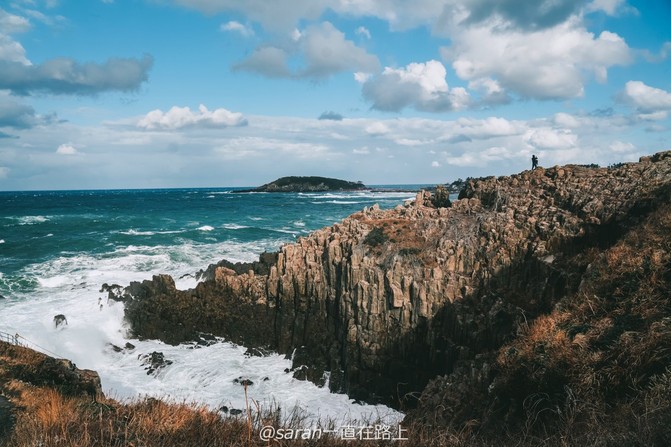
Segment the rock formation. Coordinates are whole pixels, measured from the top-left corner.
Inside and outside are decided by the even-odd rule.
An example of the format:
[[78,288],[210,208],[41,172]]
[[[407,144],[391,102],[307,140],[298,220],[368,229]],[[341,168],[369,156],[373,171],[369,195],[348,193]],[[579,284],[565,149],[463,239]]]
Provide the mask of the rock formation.
[[164,275],[126,287],[126,316],[135,335],[176,343],[196,339],[198,331],[214,333],[247,346],[268,348],[310,359],[309,380],[319,381],[330,371],[329,387],[369,401],[382,401],[399,407],[416,398],[429,381],[437,376],[452,373],[466,361],[477,362],[483,352],[492,352],[513,339],[520,329],[541,314],[548,313],[561,298],[575,292],[589,272],[587,252],[608,247],[661,203],[668,203],[671,192],[671,152],[666,152],[612,169],[567,166],[527,171],[512,176],[470,179],[452,207],[435,207],[428,193],[419,192],[414,203],[384,211],[374,206],[286,246],[266,261],[232,268],[224,263],[203,271],[206,280],[190,291],[177,291],[171,277]]
[[361,182],[353,182],[337,179],[313,176],[292,176],[280,178],[272,182],[251,190],[237,191],[238,192],[315,192],[340,191],[347,191],[364,190],[368,188]]

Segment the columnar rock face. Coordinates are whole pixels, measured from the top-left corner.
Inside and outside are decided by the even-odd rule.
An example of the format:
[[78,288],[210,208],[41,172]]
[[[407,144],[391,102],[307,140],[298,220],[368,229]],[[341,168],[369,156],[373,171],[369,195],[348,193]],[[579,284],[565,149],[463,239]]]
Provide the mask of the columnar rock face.
[[591,247],[604,247],[660,201],[668,201],[671,187],[671,151],[612,169],[568,166],[528,171],[514,176],[471,180],[450,208],[436,208],[427,193],[419,193],[416,201],[387,211],[373,206],[284,247],[275,256],[249,266],[224,264],[208,268],[205,281],[190,291],[177,291],[171,277],[161,276],[126,288],[127,317],[135,334],[176,343],[196,337],[198,331],[209,332],[249,345],[267,347],[295,355],[311,367],[308,377],[318,382],[324,371],[330,371],[330,388],[357,397],[399,405],[418,393],[433,376],[450,372],[458,359],[473,358],[480,352],[494,349],[513,337],[520,323],[549,310],[558,299],[577,290],[587,266],[580,256]]

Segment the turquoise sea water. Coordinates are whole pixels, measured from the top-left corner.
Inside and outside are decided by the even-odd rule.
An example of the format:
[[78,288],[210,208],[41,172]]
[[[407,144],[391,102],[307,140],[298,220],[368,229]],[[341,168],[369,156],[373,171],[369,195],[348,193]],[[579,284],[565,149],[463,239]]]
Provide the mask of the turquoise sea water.
[[[234,261],[254,261],[263,251],[272,251],[302,235],[339,221],[350,214],[377,203],[383,208],[391,208],[414,196],[413,192],[272,193],[241,194],[226,188],[192,189],[26,192],[0,192],[0,331],[20,334],[26,342],[60,356],[73,359],[79,367],[94,369],[100,373],[105,391],[123,398],[150,395],[198,401],[216,408],[222,405],[238,409],[243,397],[233,379],[245,374],[258,384],[253,391],[260,402],[282,401],[302,408],[311,417],[359,418],[378,413],[392,419],[400,417],[398,413],[381,406],[356,405],[343,395],[333,395],[306,382],[297,381],[283,371],[291,362],[280,355],[263,358],[244,358],[244,349],[224,342],[198,350],[183,346],[171,347],[156,341],[141,341],[128,338],[121,304],[108,301],[100,289],[103,283],[127,285],[130,281],[148,279],[155,273],[173,274],[179,288],[195,287],[194,273],[224,258]],[[138,356],[153,351],[162,351],[174,363],[156,376],[148,376]],[[109,349],[109,342],[122,347],[128,340],[136,346],[136,351],[119,353]],[[68,326],[56,328],[53,323],[53,315],[66,314]],[[406,187],[415,191],[420,186]]]

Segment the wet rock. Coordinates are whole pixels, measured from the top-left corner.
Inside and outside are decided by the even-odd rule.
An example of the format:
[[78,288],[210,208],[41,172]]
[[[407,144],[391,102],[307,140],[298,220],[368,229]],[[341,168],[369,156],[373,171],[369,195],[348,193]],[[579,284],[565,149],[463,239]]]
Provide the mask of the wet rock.
[[53,317],[54,324],[56,328],[57,328],[62,325],[68,325],[67,319],[66,319],[65,315],[61,314],[58,314]]
[[272,351],[265,349],[258,347],[260,348],[256,348],[252,347],[254,348],[249,348],[244,352],[245,357],[265,357],[271,354]]
[[217,343],[218,341],[214,335],[207,333],[199,333],[197,334],[196,343],[200,346],[210,346]]
[[149,354],[142,354],[138,355],[138,359],[142,360],[142,364],[147,366],[144,368],[147,372],[147,375],[156,375],[163,369],[174,362],[165,358],[163,353],[155,351]]
[[241,376],[233,380],[234,383],[239,384],[243,386],[250,386],[254,385],[254,382],[248,378],[246,378]]
[[229,412],[230,415],[235,416],[239,415],[243,413],[243,410],[232,408],[234,409],[230,409]]
[[114,352],[118,353],[123,352],[123,348],[120,347],[111,343],[107,343],[106,346]]
[[126,344],[125,342],[124,348],[128,350],[134,350],[136,348],[135,345],[134,345],[129,342],[127,342]]
[[131,297],[124,294],[124,289],[121,285],[115,284],[111,284],[104,283],[101,287],[100,292],[102,293],[107,292],[109,301],[110,300],[121,302],[124,302]]

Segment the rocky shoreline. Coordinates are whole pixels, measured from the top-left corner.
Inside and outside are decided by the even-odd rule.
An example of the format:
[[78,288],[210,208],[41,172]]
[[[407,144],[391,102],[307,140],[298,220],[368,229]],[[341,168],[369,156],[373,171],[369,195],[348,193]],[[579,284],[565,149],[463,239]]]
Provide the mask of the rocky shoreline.
[[586,252],[609,246],[667,198],[671,180],[671,155],[668,151],[614,169],[568,166],[534,170],[507,177],[470,180],[453,206],[435,207],[429,193],[419,193],[414,203],[391,210],[366,209],[264,257],[258,263],[234,266],[224,264],[208,268],[204,281],[193,290],[177,291],[172,278],[162,275],[126,288],[126,316],[135,335],[177,343],[193,339],[197,332],[209,332],[248,346],[260,346],[289,354],[296,352],[295,368],[307,363],[309,380],[323,381],[323,371],[330,371],[330,388],[363,400],[407,408],[434,376],[452,373],[460,363],[474,361],[482,352],[492,352],[514,338],[520,325],[550,311],[559,300],[578,291],[589,264]]
[[106,286],[110,298],[125,302],[126,317],[134,336],[160,339],[172,344],[201,339],[204,333],[218,335],[248,347],[274,350],[292,356],[295,378],[311,380],[368,402],[383,402],[408,412],[405,421],[418,445],[539,445],[668,445],[671,440],[671,238],[671,150],[612,168],[566,166],[526,171],[516,175],[469,180],[453,204],[444,192],[419,192],[414,202],[388,210],[371,207],[247,264],[223,261],[198,273],[204,280],[194,290],[178,291],[172,278],[164,274],[125,287]]

